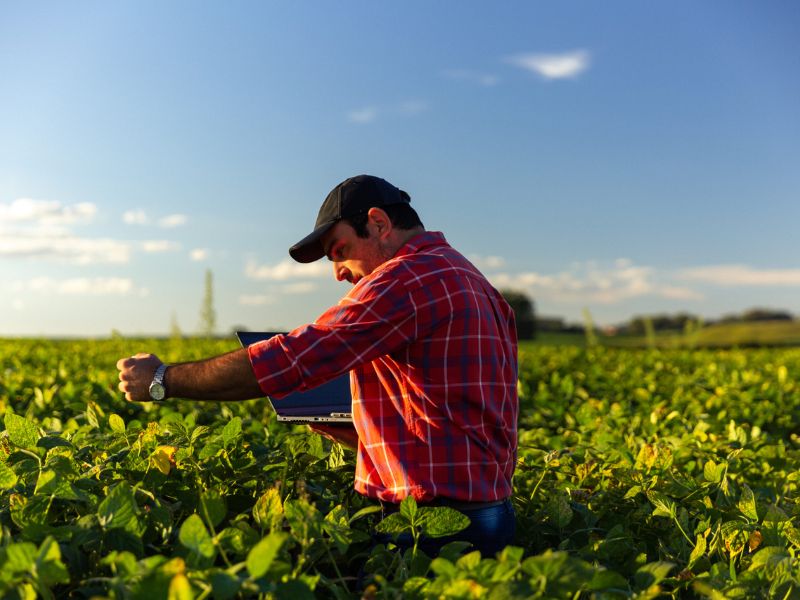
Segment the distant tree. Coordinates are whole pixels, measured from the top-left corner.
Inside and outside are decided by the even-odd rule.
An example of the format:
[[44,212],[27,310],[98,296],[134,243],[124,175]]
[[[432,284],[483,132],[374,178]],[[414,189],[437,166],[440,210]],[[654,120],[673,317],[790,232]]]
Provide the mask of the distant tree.
[[773,320],[784,321],[789,321],[793,320],[793,315],[787,311],[783,310],[779,310],[762,308],[753,308],[743,313],[741,319],[744,321],[769,321]]
[[563,318],[559,317],[536,317],[536,328],[537,332],[559,332],[564,331],[567,327]]
[[589,347],[595,347],[598,343],[597,332],[594,324],[594,320],[587,306],[582,310],[584,322],[584,332],[586,340],[586,345]]
[[686,313],[680,313],[673,315],[666,314],[644,315],[636,316],[620,328],[621,333],[640,336],[647,335],[647,329],[651,326],[654,331],[666,331],[668,330],[681,331],[685,329],[687,323],[691,321],[696,321],[700,318]]
[[517,330],[517,335],[519,339],[534,339],[536,332],[536,324],[534,302],[523,292],[512,290],[501,290],[501,293],[513,310],[515,315]]
[[205,288],[204,295],[201,307],[200,318],[200,333],[208,337],[212,337],[216,329],[216,312],[214,308],[213,280],[213,276],[210,269],[206,269],[205,276]]
[[182,337],[182,332],[179,326],[176,314],[174,310],[171,315],[170,328],[170,338],[174,340],[180,340]]
[[760,321],[790,321],[794,319],[793,315],[787,311],[778,309],[756,308],[752,308],[740,314],[726,314],[719,319],[717,323],[734,323]]

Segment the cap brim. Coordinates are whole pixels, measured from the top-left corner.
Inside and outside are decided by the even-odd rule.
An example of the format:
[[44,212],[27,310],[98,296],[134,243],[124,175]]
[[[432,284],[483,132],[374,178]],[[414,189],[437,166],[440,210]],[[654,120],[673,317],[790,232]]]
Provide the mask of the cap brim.
[[317,261],[325,256],[325,252],[321,242],[321,237],[335,225],[336,221],[332,221],[321,226],[316,229],[310,234],[298,242],[289,249],[290,256],[296,261],[300,263],[309,263]]

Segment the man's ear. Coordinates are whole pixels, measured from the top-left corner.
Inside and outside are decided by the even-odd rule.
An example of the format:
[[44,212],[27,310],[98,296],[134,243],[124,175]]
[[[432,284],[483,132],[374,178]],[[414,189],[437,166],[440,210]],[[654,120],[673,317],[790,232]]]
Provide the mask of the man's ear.
[[367,213],[368,219],[368,224],[371,224],[375,229],[379,238],[384,239],[390,234],[393,228],[391,220],[386,212],[380,208],[376,207],[371,207]]

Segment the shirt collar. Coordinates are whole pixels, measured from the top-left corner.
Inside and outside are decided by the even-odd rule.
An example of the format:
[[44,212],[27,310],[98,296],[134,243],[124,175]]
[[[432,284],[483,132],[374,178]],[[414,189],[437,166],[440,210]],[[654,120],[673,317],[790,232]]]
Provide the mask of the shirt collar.
[[416,253],[423,249],[430,247],[447,245],[447,242],[442,232],[432,231],[425,231],[413,237],[400,248],[392,258],[396,258]]

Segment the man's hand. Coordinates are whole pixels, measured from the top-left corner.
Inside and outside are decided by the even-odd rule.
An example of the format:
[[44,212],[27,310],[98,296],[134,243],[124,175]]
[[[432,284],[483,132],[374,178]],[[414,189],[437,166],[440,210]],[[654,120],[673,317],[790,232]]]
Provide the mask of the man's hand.
[[118,386],[120,391],[124,393],[127,401],[140,402],[147,402],[152,401],[149,392],[149,387],[153,379],[155,372],[162,362],[156,355],[140,353],[132,357],[120,359],[115,366],[120,371],[119,376],[120,382]]
[[357,433],[352,425],[347,423],[337,424],[328,424],[317,423],[313,424],[309,424],[309,428],[314,432],[324,436],[332,441],[340,443],[353,449],[356,449],[358,445],[358,437]]

